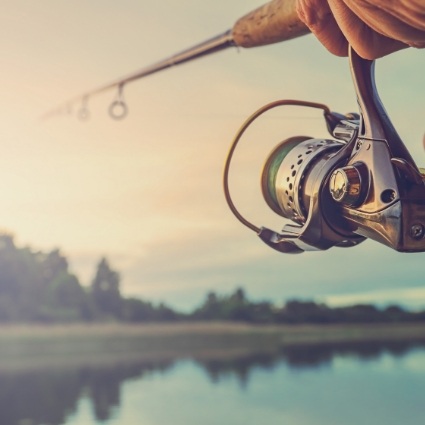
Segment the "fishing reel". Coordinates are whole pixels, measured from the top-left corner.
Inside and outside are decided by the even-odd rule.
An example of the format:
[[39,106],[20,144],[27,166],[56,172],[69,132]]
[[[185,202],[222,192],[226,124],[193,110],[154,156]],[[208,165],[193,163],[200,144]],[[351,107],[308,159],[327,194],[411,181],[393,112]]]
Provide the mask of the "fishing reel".
[[[425,176],[421,174],[392,124],[377,93],[374,78],[374,61],[362,59],[350,48],[349,61],[360,113],[343,115],[331,112],[327,106],[315,103],[288,100],[275,102],[265,106],[253,114],[243,125],[234,139],[226,161],[224,172],[224,190],[227,202],[234,215],[246,226],[257,233],[266,244],[282,253],[299,253],[312,250],[324,250],[334,247],[352,247],[369,238],[402,252],[425,252]],[[253,121],[268,110],[283,105],[299,105],[322,109],[328,130],[334,139],[319,139],[303,136],[289,138],[276,146],[267,159],[263,168],[261,179],[262,193],[267,204],[278,215],[291,221],[280,233],[264,227],[257,227],[243,217],[236,208],[231,198],[228,183],[228,177],[232,156],[241,137]]]

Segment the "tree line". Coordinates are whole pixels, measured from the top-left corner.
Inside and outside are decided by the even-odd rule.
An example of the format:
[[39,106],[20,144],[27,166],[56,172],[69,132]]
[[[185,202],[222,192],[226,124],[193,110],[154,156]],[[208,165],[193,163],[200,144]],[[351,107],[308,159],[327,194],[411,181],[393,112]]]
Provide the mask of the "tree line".
[[268,301],[255,302],[248,299],[243,289],[239,288],[229,295],[219,295],[214,292],[208,293],[202,304],[189,313],[181,313],[162,303],[156,304],[142,299],[123,296],[120,291],[120,274],[113,269],[106,258],[101,258],[96,268],[92,282],[88,287],[83,286],[75,275],[70,272],[67,260],[57,248],[47,253],[35,251],[28,247],[20,248],[15,245],[13,237],[3,233],[0,237],[0,322],[5,323],[27,322],[50,323],[83,322],[101,322],[114,321],[132,323],[149,322],[200,321],[236,321],[262,324],[281,323],[289,324],[312,323],[367,323],[421,321],[425,321],[425,311],[411,312],[395,305],[380,309],[373,305],[365,304],[334,308],[313,301],[291,300],[279,307]]
[[20,248],[15,245],[13,237],[7,234],[0,234],[0,322],[35,322],[46,323],[83,322],[122,321],[133,322],[174,320],[180,315],[162,304],[156,305],[139,299],[122,297],[120,290],[120,275],[112,269],[107,259],[102,257],[97,265],[92,282],[89,287],[83,287],[76,275],[70,272],[68,262],[58,249],[46,253],[35,251],[28,247]]

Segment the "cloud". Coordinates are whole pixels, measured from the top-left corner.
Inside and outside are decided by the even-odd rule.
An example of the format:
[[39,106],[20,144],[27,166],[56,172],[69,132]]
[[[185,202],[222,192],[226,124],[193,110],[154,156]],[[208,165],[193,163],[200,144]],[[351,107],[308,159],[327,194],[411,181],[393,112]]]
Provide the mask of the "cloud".
[[336,295],[328,295],[321,298],[328,305],[333,306],[350,305],[364,303],[372,303],[380,305],[404,305],[413,308],[423,308],[425,305],[425,287],[409,287],[405,288],[391,288],[379,290],[372,290],[364,292],[351,293]]

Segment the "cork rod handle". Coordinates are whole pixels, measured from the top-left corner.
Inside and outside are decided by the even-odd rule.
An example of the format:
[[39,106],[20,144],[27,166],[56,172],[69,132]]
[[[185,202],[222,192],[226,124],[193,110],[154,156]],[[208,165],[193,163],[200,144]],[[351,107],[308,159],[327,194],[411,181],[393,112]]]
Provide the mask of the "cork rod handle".
[[299,20],[296,10],[296,0],[272,0],[272,1],[247,14],[238,20],[233,27],[232,32],[233,40],[236,45],[244,48],[261,46],[283,41],[298,37],[306,34],[310,32],[308,28]]

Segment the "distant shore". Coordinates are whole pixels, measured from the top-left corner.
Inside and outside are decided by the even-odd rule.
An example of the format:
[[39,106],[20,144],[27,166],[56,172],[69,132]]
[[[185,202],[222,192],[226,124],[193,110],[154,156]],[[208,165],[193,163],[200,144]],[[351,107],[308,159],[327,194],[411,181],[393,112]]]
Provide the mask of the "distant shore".
[[252,352],[274,353],[286,346],[352,343],[383,342],[399,341],[425,343],[425,324],[416,323],[341,325],[253,325],[238,323],[215,322],[127,325],[120,324],[62,325],[43,326],[37,325],[22,325],[0,326],[0,369],[6,369],[20,364],[43,365],[53,365],[97,364],[133,360],[150,360],[188,358],[223,357]]
[[350,341],[425,339],[425,323],[339,324],[260,325],[234,322],[177,322],[173,323],[126,324],[116,323],[47,325],[27,324],[0,325],[0,353],[4,352],[8,345],[36,346],[44,351],[48,348],[63,349],[68,348],[73,351],[79,348],[91,349],[100,344],[111,351],[135,348],[147,348],[157,345],[179,348],[196,348],[200,346],[212,346],[227,344],[234,345],[250,343],[268,342],[279,345]]

